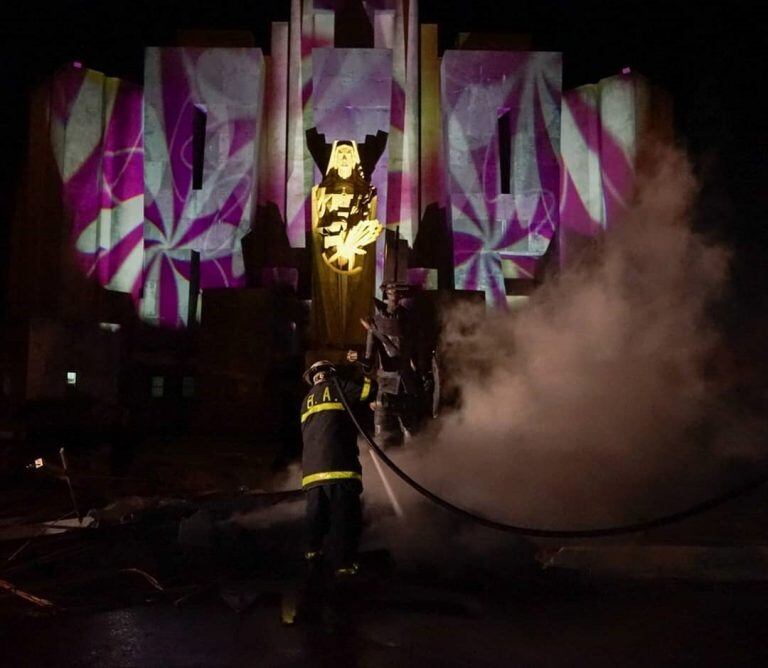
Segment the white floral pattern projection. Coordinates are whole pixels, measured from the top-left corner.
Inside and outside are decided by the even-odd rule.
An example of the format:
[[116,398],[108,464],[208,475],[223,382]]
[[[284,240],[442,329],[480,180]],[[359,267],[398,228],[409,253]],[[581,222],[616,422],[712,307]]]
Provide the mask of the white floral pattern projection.
[[[504,278],[531,277],[537,260],[545,253],[558,227],[561,78],[561,57],[559,53],[531,52],[447,51],[443,57],[441,84],[446,180],[454,248],[455,286],[460,289],[484,290],[489,304],[505,308],[507,302]],[[502,171],[500,137],[508,141],[509,169]],[[505,134],[501,135],[500,120],[507,125]]]
[[[144,263],[145,287],[141,310],[144,319],[169,327],[180,327],[186,325],[192,250],[200,253],[200,289],[244,286],[244,266],[240,241],[249,230],[255,187],[257,146],[262,98],[263,59],[259,49],[149,48],[145,60],[145,259]],[[202,181],[197,189],[193,180],[193,129],[196,113],[205,115]]]
[[50,96],[50,127],[52,146],[62,182],[63,203],[71,225],[71,239],[79,266],[86,275],[94,277],[107,289],[130,293],[138,301],[142,283],[144,199],[142,115],[142,93],[139,87],[115,78],[105,77],[102,73],[73,64],[61,71],[53,79]]

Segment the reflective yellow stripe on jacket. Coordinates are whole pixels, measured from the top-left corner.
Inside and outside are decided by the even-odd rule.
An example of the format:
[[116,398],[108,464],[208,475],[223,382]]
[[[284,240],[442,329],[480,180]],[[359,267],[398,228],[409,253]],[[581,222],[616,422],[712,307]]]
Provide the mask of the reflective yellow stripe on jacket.
[[347,479],[353,479],[362,480],[362,475],[359,473],[351,471],[331,471],[327,472],[322,472],[308,475],[302,478],[302,487],[306,486],[315,482],[323,481]]
[[327,403],[320,403],[310,407],[307,411],[302,414],[301,419],[302,424],[310,415],[318,412],[330,410],[345,410],[343,404],[338,402],[330,402],[332,403],[325,402]]
[[366,377],[363,384],[360,397],[360,401],[364,401],[369,397],[371,387],[371,383],[370,379]]

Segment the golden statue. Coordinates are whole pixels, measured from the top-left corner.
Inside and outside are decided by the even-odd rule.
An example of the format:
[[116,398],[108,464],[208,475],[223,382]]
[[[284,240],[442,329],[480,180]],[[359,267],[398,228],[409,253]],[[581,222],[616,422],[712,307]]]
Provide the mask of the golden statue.
[[312,314],[313,345],[319,349],[344,351],[351,345],[360,345],[365,341],[359,325],[360,318],[370,315],[370,305],[373,294],[376,268],[375,242],[383,230],[376,217],[377,193],[371,182],[372,173],[386,146],[387,134],[383,131],[374,136],[369,134],[363,142],[341,139],[328,143],[323,135],[312,129],[307,132],[307,145],[323,177],[311,192]]
[[312,189],[312,228],[322,236],[322,259],[331,270],[340,273],[354,274],[362,271],[362,265],[357,258],[366,254],[365,247],[375,242],[383,229],[376,217],[377,191],[366,178],[362,168],[357,143],[349,140],[338,140],[333,142],[331,153],[323,180]]

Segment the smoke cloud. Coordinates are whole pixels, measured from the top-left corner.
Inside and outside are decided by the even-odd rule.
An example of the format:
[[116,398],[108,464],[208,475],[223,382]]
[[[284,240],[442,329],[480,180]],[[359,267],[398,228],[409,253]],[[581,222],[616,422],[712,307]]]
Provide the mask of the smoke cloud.
[[[691,231],[691,213],[697,188],[686,157],[677,149],[659,147],[637,180],[636,196],[624,219],[536,291],[522,308],[506,313],[491,313],[465,304],[446,315],[441,348],[447,376],[459,393],[459,404],[395,456],[399,465],[416,479],[454,503],[500,521],[541,528],[578,529],[646,519],[684,508],[717,492],[738,478],[738,464],[761,456],[758,436],[764,432],[762,418],[741,413],[723,378],[713,371],[712,361],[724,344],[711,316],[712,304],[722,295],[728,279],[729,252]],[[407,500],[406,511],[419,517],[424,510],[414,510],[415,497],[397,482],[395,492]]]

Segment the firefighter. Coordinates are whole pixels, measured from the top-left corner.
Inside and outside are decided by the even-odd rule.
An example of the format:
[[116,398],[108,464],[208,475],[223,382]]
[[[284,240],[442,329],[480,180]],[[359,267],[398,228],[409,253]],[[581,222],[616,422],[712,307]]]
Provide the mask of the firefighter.
[[336,368],[328,360],[321,360],[311,365],[302,376],[312,387],[302,402],[301,421],[303,444],[303,471],[302,486],[306,493],[306,517],[307,549],[305,556],[311,571],[319,571],[325,560],[336,578],[357,574],[357,548],[362,527],[362,517],[360,497],[362,490],[362,470],[359,458],[356,427],[341,402],[337,388],[332,381],[334,376],[350,407],[367,404],[375,391],[375,385],[366,377],[360,382],[338,378]]
[[[423,399],[423,391],[421,377],[417,369],[413,326],[411,313],[401,302],[409,289],[409,285],[395,282],[385,282],[381,287],[385,301],[374,299],[374,317],[360,320],[367,331],[366,350],[362,366],[365,371],[375,371],[378,387],[374,416],[375,435],[378,445],[385,448],[394,445],[400,445],[417,430],[420,418],[420,405]],[[356,359],[355,351],[350,351],[347,359]]]

